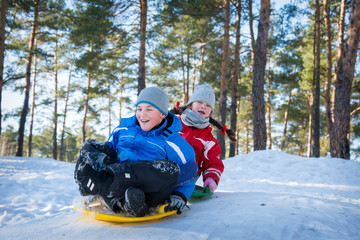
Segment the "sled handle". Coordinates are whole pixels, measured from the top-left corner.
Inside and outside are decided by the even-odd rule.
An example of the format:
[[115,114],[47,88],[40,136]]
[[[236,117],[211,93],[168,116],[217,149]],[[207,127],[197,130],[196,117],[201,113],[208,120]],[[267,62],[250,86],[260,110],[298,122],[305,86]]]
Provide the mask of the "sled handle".
[[206,186],[203,192],[206,193],[210,193],[210,189],[209,186]]
[[167,212],[165,211],[165,207],[166,207],[170,204],[166,203],[168,204],[164,204],[159,207],[158,212],[160,214]]

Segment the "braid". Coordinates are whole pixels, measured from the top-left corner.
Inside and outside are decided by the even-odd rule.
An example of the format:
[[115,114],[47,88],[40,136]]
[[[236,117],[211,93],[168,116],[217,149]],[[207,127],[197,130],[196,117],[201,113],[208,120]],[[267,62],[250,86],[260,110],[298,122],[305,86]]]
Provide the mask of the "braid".
[[[222,131],[224,131],[225,130],[223,126],[216,120],[214,119],[210,116],[209,118],[209,122],[218,129]],[[170,111],[175,114],[180,115],[183,113],[186,108],[186,106],[179,106],[171,109]],[[231,129],[226,129],[226,133],[228,137],[229,137],[232,142],[235,142],[236,140],[235,132]]]
[[181,106],[177,107],[173,107],[170,111],[175,114],[180,115],[183,113],[186,108],[185,106]]
[[213,119],[210,115],[209,122],[218,129],[221,130],[223,130],[223,127],[217,120]]
[[[210,123],[218,129],[218,130],[223,131],[225,130],[223,126],[216,120],[211,117],[210,116],[209,121]],[[226,129],[226,131],[225,131],[227,135],[232,142],[235,142],[236,140],[235,132],[231,129]]]

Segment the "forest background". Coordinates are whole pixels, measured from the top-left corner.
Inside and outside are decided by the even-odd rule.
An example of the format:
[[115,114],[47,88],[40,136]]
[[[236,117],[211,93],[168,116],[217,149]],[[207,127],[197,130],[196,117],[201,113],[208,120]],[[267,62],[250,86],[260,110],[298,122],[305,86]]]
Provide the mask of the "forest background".
[[185,104],[197,84],[209,83],[215,91],[217,102],[212,117],[236,132],[237,142],[231,142],[215,128],[214,132],[222,148],[222,158],[261,149],[275,149],[302,156],[328,156],[359,160],[360,79],[358,48],[360,25],[359,0],[295,0],[281,1],[259,0],[183,0],[96,0],[53,0],[29,1],[1,0],[0,15],[0,70],[0,156],[21,156],[50,157],[64,161],[76,161],[80,146],[84,140],[91,138],[105,141],[113,128],[118,125],[121,119],[134,113],[134,102],[138,93],[142,88],[155,85],[169,93],[171,108],[178,102]]

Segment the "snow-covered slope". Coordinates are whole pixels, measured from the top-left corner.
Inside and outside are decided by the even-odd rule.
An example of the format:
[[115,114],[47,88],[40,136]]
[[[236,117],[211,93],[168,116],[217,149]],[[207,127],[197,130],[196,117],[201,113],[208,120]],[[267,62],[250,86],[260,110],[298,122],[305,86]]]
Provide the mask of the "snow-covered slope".
[[261,240],[272,239],[337,239],[360,239],[360,162],[326,158],[304,158],[268,150],[238,156],[224,160],[225,168],[219,187],[211,199],[190,201],[189,206],[180,216],[175,215],[162,220],[138,224],[116,224],[97,221],[73,210],[73,202],[80,198],[73,176],[75,164],[56,161],[51,159],[4,157],[0,158],[0,239],[145,239],[149,240],[154,239],[257,239]]

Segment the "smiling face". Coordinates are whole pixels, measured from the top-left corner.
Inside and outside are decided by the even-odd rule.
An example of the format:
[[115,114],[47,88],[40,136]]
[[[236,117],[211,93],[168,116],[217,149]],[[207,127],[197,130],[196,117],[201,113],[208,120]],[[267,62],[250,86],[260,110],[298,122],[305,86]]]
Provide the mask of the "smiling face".
[[151,105],[146,103],[141,103],[137,105],[136,113],[136,117],[140,125],[141,129],[145,131],[149,131],[153,129],[155,127],[160,124],[165,117],[165,115],[161,113],[161,112]]
[[212,109],[210,105],[205,102],[201,101],[196,101],[194,102],[193,102],[191,107],[192,111],[197,113],[201,115],[205,118],[211,117],[210,116]]

